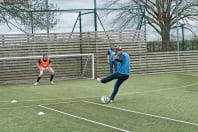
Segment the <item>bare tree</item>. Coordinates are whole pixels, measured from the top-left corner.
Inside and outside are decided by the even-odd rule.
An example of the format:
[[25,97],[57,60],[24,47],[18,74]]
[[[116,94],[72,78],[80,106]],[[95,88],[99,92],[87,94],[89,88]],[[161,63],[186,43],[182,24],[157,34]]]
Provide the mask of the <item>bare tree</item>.
[[[46,14],[47,12],[31,12],[32,9],[32,11],[37,10],[45,10],[46,8],[45,4],[45,0],[3,0],[3,2],[0,2],[0,24],[4,24],[6,23],[9,28],[12,29],[12,25],[13,26],[23,32],[27,33],[27,31],[26,29],[31,27],[33,23],[34,29],[42,29],[46,28],[47,21],[46,18]],[[48,12],[49,14],[49,25],[52,29],[57,23],[57,19],[55,17],[55,13],[51,12]],[[51,4],[49,5],[49,9],[57,9],[57,7],[55,5]],[[28,9],[28,13],[27,11]]]
[[[158,33],[159,33],[162,39],[162,47],[164,51],[167,51],[171,49],[169,42],[170,42],[170,33],[171,29],[175,29],[176,27],[176,0],[126,0],[126,2],[123,2],[123,0],[110,0],[112,1],[108,1],[108,7],[119,7],[123,8],[138,7],[145,8],[146,10],[146,17],[145,15],[148,24]],[[180,22],[187,25],[186,28],[191,31],[192,31],[192,27],[191,22],[198,22],[198,0],[178,0],[178,18],[179,22]],[[130,22],[132,22],[133,19],[138,16],[138,14],[133,12],[132,13],[128,10],[124,11],[123,11],[116,16],[118,17],[114,19],[114,24],[117,23],[116,25],[120,25],[120,28],[127,27]]]

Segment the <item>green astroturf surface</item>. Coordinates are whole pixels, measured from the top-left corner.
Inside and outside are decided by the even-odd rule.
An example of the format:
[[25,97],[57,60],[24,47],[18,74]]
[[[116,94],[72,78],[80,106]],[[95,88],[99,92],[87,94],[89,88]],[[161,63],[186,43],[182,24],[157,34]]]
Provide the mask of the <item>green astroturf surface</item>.
[[[51,85],[47,82],[42,82],[37,86],[33,86],[33,84],[20,84],[0,85],[0,132],[65,132],[70,131],[75,132],[110,132],[121,131],[119,129],[135,132],[198,132],[198,72],[190,72],[186,73],[161,74],[157,75],[132,76],[125,82],[121,86],[114,103],[100,105],[100,97],[106,95],[110,97],[115,81],[105,84],[98,83],[96,80],[79,80],[57,81],[55,85]],[[39,116],[36,113],[44,111],[45,115]],[[41,105],[54,110],[51,110],[38,106]],[[17,103],[10,103],[12,100],[17,100]],[[98,104],[91,104],[83,101],[93,102]],[[154,115],[160,117],[154,117],[149,115]],[[65,115],[64,113],[76,116]],[[86,119],[90,121],[79,119],[80,118]],[[101,125],[94,122],[102,123]],[[166,117],[169,119],[161,119]],[[58,111],[63,113],[56,112]]]

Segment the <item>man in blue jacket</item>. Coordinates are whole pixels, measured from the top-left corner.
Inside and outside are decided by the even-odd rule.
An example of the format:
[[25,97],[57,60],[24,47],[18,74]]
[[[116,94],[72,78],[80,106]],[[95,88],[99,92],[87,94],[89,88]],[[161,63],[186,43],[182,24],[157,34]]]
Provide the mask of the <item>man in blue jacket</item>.
[[107,61],[110,66],[110,74],[114,73],[113,72],[113,66],[115,69],[115,73],[117,70],[117,63],[114,59],[114,56],[116,56],[115,50],[115,46],[112,44],[110,49],[108,50]]
[[102,79],[98,78],[97,77],[97,81],[101,82],[102,83],[106,83],[115,79],[118,79],[115,84],[114,87],[114,89],[110,98],[110,102],[113,102],[116,95],[118,91],[120,86],[123,82],[129,78],[130,74],[130,59],[129,55],[125,52],[123,52],[121,47],[118,47],[116,50],[116,55],[117,53],[118,57],[114,57],[114,60],[118,62],[118,67],[117,72],[116,72],[112,74],[111,74],[105,78]]

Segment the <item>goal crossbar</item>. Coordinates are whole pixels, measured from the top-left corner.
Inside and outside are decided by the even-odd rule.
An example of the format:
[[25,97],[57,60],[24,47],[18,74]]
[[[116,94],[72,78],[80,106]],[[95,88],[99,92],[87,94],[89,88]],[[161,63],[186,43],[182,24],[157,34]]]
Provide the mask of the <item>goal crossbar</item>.
[[[83,69],[82,70],[82,75],[80,76],[83,76],[87,67],[88,60],[91,60],[90,63],[91,61],[90,65],[91,67],[90,72],[93,72],[89,74],[93,76],[90,78],[95,79],[95,75],[94,72],[95,74],[94,58],[94,54],[64,54],[56,55],[58,54],[54,55],[52,54],[48,56],[50,57],[49,58],[55,59],[56,61],[56,57],[58,59],[62,58],[65,59],[69,57],[78,57],[80,60],[80,58],[82,59],[83,57],[84,59],[82,60],[86,63],[83,64],[85,65]],[[43,56],[21,56],[19,57],[0,57],[0,62],[2,62],[2,64],[7,63],[9,63],[9,61],[19,61],[20,63],[24,63],[23,59],[24,60],[33,59],[33,60],[41,58]],[[71,62],[68,62],[68,64],[69,66]],[[87,56],[89,58],[84,58],[85,57]],[[67,63],[66,61],[65,63]],[[17,70],[16,68],[15,70]],[[18,70],[20,70],[19,68]]]
[[[43,57],[41,56],[24,56],[22,57],[4,57],[0,58],[0,60],[13,60],[24,59],[28,59],[37,58],[35,59]],[[90,56],[94,57],[94,54],[66,54],[64,55],[49,55],[50,58],[61,57],[70,57],[85,56]]]

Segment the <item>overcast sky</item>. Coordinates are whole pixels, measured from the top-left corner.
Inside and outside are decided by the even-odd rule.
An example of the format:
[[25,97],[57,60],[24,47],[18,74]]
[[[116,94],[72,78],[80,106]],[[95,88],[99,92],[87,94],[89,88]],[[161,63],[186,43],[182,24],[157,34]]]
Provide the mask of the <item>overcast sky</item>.
[[[49,4],[51,3],[57,5],[58,8],[61,9],[79,9],[94,8],[94,0],[49,0]],[[74,24],[78,15],[77,13],[61,13],[63,14],[59,14],[58,21],[58,23],[55,28],[50,30],[50,32],[71,32]],[[82,17],[83,31],[88,31],[92,30],[92,32],[94,28],[93,18],[93,14],[91,14]],[[6,24],[0,26],[1,30],[0,29],[0,34],[4,34],[19,33],[23,33],[17,29],[13,27],[12,26],[12,30],[9,29]],[[97,5],[98,7],[102,5],[104,2],[105,0],[97,0]],[[78,24],[75,31],[79,31],[79,24]],[[35,32],[47,32],[45,31],[38,31],[38,30]],[[31,32],[31,30],[27,32]],[[102,2],[100,1],[104,1]],[[99,28],[100,30],[100,27]]]
[[[94,8],[94,0],[49,0],[49,3],[53,3],[53,4],[57,5],[58,8],[63,9],[81,9],[90,8]],[[72,28],[78,15],[79,14],[73,13],[62,13],[58,18],[58,23],[55,27],[55,28],[50,30],[50,32],[71,32],[72,30]],[[82,17],[83,31],[94,31],[94,27],[93,14],[91,14]],[[6,34],[23,33],[18,30],[19,29],[13,28],[11,31],[6,25],[2,25],[1,27],[0,25],[1,31],[0,29],[0,34]],[[160,36],[154,31],[153,32],[152,28],[147,27],[147,30],[148,28],[149,32],[147,32],[147,40],[151,41],[156,40],[160,40]],[[108,0],[97,0],[97,7],[102,7],[106,1],[110,1]],[[77,24],[77,26],[75,30],[77,33],[79,30],[79,24]],[[106,27],[105,28],[109,29],[111,28],[108,24],[104,26]],[[98,26],[99,30],[103,30],[102,29],[99,23]],[[44,30],[40,31],[36,31],[39,32],[47,32]],[[191,34],[186,31],[185,33],[187,34]],[[173,38],[177,38],[173,35],[172,39]],[[28,31],[31,32],[31,29]],[[125,1],[127,0],[122,0]],[[176,33],[172,33],[174,34]],[[180,33],[181,35],[181,32]]]

